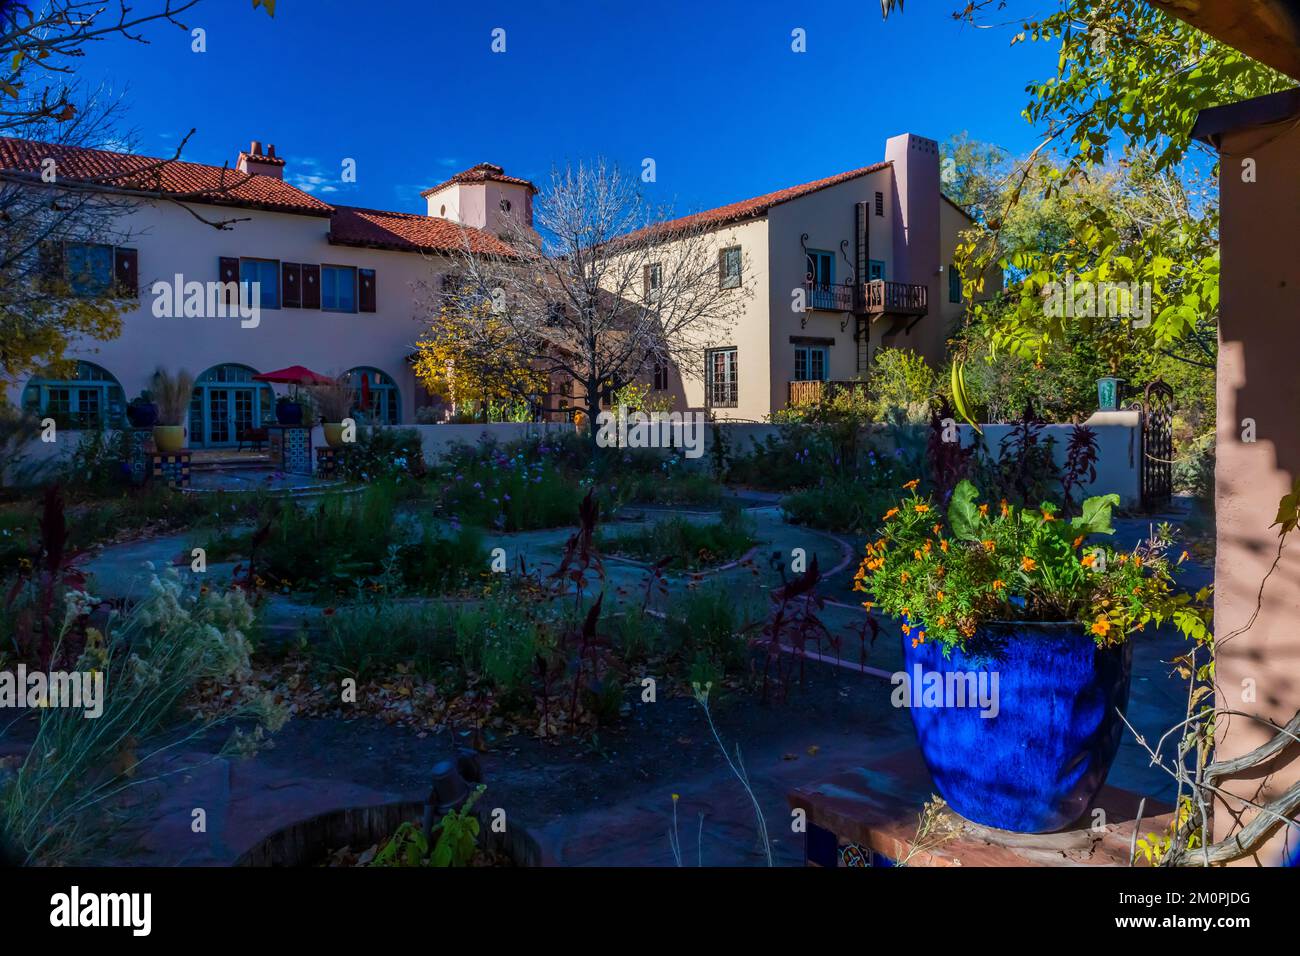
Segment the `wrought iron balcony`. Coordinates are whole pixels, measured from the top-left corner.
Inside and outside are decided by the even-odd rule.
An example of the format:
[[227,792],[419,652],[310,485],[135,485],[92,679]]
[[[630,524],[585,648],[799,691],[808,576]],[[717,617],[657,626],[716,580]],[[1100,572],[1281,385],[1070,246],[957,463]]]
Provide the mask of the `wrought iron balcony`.
[[924,285],[920,285],[879,280],[871,280],[864,285],[864,303],[861,311],[869,315],[880,315],[887,314],[924,316],[928,310],[928,288]]
[[854,286],[841,284],[821,284],[806,280],[804,284],[806,301],[806,307],[810,310],[820,311],[851,312],[856,311],[856,301],[858,297]]
[[811,311],[847,312],[869,315],[901,315],[924,316],[928,310],[928,288],[923,285],[877,280],[872,280],[859,285],[837,284],[821,284],[806,280],[804,284],[807,309]]

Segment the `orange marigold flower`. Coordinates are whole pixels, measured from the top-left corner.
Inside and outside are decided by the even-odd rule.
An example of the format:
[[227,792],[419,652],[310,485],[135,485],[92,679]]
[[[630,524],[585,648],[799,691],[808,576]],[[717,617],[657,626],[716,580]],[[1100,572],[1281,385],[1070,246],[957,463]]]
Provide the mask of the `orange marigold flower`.
[[949,542],[945,539],[940,541],[940,547],[943,552],[948,552],[949,548]]
[[941,590],[937,592],[937,600],[941,602],[945,599],[945,593]]
[[1082,566],[1089,567],[1093,567],[1097,561],[1096,552],[1085,555],[1080,562]]
[[868,610],[872,610],[875,606],[875,602],[871,601],[862,602],[862,606]]
[[1000,579],[995,579],[992,585],[992,589],[996,590],[1005,589],[1006,585],[1005,582]]
[[1072,547],[1076,549],[1081,545],[1084,540],[1085,536],[1081,535],[1074,539]]
[[942,528],[940,524],[937,523],[932,526],[932,533],[937,536],[941,534]]
[[895,507],[888,510],[884,516],[884,520],[888,520],[898,513],[899,513],[899,508]]
[[1090,629],[1092,633],[1103,637],[1107,636],[1112,624],[1104,615],[1098,617],[1092,625]]
[[946,625],[946,617],[941,615],[937,618],[937,625],[941,627]]
[[1050,522],[1056,520],[1055,516],[1051,512],[1046,509],[1041,509],[1042,518],[1044,522]]
[[982,516],[987,516],[989,506],[986,504],[981,504],[978,506],[979,514]]
[[1022,556],[1021,563],[1021,567],[1023,571],[1028,572],[1035,570],[1037,566],[1036,560],[1026,556]]
[[929,506],[923,503],[919,503],[914,506],[916,513],[924,513],[929,511]]
[[987,553],[993,553],[996,547],[995,542],[991,539],[981,541],[981,543]]
[[1000,512],[1002,517],[1007,517],[1010,510],[1009,505],[1006,499],[1002,499],[1000,503]]
[[919,484],[919,479],[914,479],[907,482],[902,486],[904,490],[911,490],[916,488]]
[[906,571],[902,571],[900,574],[900,583],[907,583],[908,580],[910,580],[910,574]]
[[902,633],[905,635],[910,635],[911,631],[911,627],[907,624],[903,624],[901,627]]

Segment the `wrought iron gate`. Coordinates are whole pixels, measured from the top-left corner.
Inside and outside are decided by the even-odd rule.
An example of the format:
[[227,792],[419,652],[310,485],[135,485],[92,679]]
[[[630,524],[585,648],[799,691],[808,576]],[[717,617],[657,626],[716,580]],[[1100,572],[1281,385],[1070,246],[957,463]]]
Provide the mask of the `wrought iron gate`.
[[1155,511],[1167,506],[1172,496],[1173,448],[1172,444],[1173,388],[1161,380],[1155,380],[1146,387],[1142,404],[1142,441],[1141,490],[1142,506],[1145,511]]

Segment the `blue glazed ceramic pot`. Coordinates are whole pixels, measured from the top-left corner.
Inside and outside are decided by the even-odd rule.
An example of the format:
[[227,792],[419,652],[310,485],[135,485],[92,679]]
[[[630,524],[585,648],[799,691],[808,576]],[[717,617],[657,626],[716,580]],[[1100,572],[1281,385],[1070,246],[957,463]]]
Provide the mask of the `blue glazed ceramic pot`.
[[1082,624],[1011,622],[987,625],[978,632],[966,654],[955,648],[945,660],[941,643],[928,641],[914,648],[909,637],[903,639],[907,700],[920,747],[938,792],[955,811],[978,824],[1019,832],[1038,833],[1056,831],[1076,821],[1088,810],[1103,785],[1122,738],[1131,674],[1132,643],[1100,649]]

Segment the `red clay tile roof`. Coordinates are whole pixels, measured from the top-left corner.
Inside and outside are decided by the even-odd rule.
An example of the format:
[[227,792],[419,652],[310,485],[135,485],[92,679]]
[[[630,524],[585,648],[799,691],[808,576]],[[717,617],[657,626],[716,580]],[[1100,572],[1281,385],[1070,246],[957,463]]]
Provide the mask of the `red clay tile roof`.
[[332,217],[329,241],[335,244],[408,251],[463,252],[467,241],[471,251],[477,254],[512,256],[519,254],[511,246],[486,231],[465,226],[445,219],[415,214],[339,206]]
[[849,171],[830,177],[790,187],[749,199],[668,221],[630,234],[626,238],[640,238],[650,231],[672,233],[682,230],[698,228],[710,228],[762,217],[773,207],[829,187],[890,167],[891,162],[882,162],[873,165]]
[[479,163],[469,169],[456,174],[448,180],[421,193],[421,197],[426,197],[446,187],[456,184],[493,181],[525,186],[534,194],[538,192],[537,188],[531,181],[511,176],[505,175],[502,167],[488,163]]
[[253,207],[286,212],[325,216],[331,213],[332,207],[290,184],[271,176],[241,173],[233,169],[176,160],[167,160],[124,153],[0,137],[0,170],[39,175],[45,158],[54,159],[58,177],[65,180],[108,188],[160,194],[197,203]]
[[241,151],[239,155],[239,161],[248,161],[275,166],[285,166],[286,162],[282,157],[272,156],[261,153],[256,154],[245,151]]

